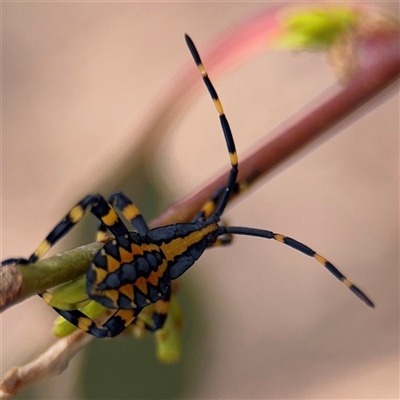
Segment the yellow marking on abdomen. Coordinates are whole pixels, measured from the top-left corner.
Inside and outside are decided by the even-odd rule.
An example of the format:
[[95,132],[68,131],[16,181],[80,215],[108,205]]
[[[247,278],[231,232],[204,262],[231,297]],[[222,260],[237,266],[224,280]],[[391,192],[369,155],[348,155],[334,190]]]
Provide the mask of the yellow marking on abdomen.
[[106,254],[105,253],[107,260],[107,271],[109,272],[113,272],[117,270],[120,267],[121,263],[110,255]]
[[124,285],[119,288],[119,292],[127,297],[132,301],[133,301],[134,295],[133,289],[133,285],[131,284],[127,284],[125,285]]
[[[157,272],[154,271],[153,270],[147,279],[148,282],[155,286],[158,286],[158,280],[159,278]],[[158,270],[159,272],[159,269]]]
[[134,286],[135,286],[142,291],[141,292],[145,294],[146,295],[148,294],[147,281],[144,277],[140,277],[134,282]]
[[113,304],[113,307],[108,307],[110,308],[114,308],[118,309],[119,307],[118,305],[119,293],[118,291],[114,289],[104,290],[97,290],[95,289],[91,295],[95,295],[103,297],[105,297],[111,300]]
[[128,263],[132,261],[133,259],[133,254],[130,252],[121,247],[119,247],[119,251],[121,262],[122,263]]
[[79,205],[78,205],[71,209],[71,210],[69,214],[69,217],[72,223],[75,223],[81,220],[83,216],[84,212],[82,207]]
[[104,279],[108,276],[109,272],[108,271],[101,268],[96,267],[93,264],[91,268],[95,271],[96,275],[96,284],[99,284],[104,281]]

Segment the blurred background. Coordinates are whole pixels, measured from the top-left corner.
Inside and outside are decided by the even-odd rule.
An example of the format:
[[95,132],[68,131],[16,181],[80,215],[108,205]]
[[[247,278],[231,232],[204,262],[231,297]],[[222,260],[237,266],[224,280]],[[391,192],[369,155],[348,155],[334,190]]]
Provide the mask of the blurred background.
[[[315,261],[277,243],[239,236],[231,247],[208,250],[198,263],[182,277],[179,298],[184,314],[182,362],[172,366],[158,364],[151,335],[139,342],[127,336],[108,341],[95,340],[75,358],[63,375],[36,384],[20,394],[19,399],[268,398],[398,398],[399,394],[399,100],[397,87],[392,87],[335,129],[336,135],[318,141],[232,204],[225,214],[231,224],[269,229],[296,238],[323,254],[375,301],[376,309],[369,309]],[[279,3],[2,3],[2,174],[1,259],[13,256],[28,256],[74,203],[87,193],[100,192],[104,195],[121,188],[139,206],[148,220],[228,166],[228,158],[215,110],[204,88],[164,136],[146,162],[133,170],[129,163],[114,177],[114,167],[128,143],[140,140],[141,126],[153,116],[155,104],[180,66],[192,62],[182,36],[185,31],[190,34],[201,52],[218,35],[236,23]],[[266,50],[213,79],[231,125],[239,155],[336,81],[324,54]],[[56,313],[36,296],[2,313],[1,342],[2,376],[12,366],[27,363],[56,340],[50,332]],[[91,216],[85,225],[55,247],[53,253],[93,240],[96,224]],[[398,3],[380,2],[379,6],[398,16]]]

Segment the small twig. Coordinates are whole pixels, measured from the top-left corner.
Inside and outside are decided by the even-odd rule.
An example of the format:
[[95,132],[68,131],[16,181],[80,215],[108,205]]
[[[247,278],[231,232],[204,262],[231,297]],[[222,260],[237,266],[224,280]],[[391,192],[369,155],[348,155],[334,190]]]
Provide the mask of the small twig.
[[43,378],[60,374],[67,368],[70,360],[88,343],[94,338],[82,331],[78,330],[72,334],[55,342],[52,346],[34,360],[23,366],[15,367],[9,370],[0,386],[0,399],[9,399],[26,386]]

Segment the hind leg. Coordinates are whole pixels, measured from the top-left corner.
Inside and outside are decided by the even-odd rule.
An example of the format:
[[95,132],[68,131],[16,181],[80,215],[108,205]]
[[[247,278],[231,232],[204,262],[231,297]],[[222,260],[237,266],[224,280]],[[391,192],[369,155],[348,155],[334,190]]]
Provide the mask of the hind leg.
[[151,332],[154,332],[162,328],[167,318],[170,304],[170,299],[171,293],[170,288],[167,293],[161,297],[161,299],[157,301],[154,305],[154,309],[151,315],[151,322],[148,322],[141,318],[136,318],[132,323],[140,328],[143,328]]
[[98,338],[113,337],[119,334],[129,325],[135,320],[136,316],[140,313],[141,309],[129,310],[125,310],[119,309],[106,321],[100,326],[90,318],[80,311],[78,310],[72,310],[68,311],[59,309],[53,307],[59,314],[69,322],[85,332],[86,332]]

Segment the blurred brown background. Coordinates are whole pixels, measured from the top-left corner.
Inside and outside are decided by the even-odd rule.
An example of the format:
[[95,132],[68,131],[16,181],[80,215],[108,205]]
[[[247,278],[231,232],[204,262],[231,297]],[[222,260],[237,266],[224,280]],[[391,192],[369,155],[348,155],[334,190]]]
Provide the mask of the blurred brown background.
[[[76,358],[65,375],[40,384],[20,398],[101,398],[86,387],[105,384],[114,389],[114,398],[179,398],[398,398],[399,394],[399,174],[399,101],[397,87],[392,87],[335,130],[338,134],[311,147],[232,206],[225,215],[232,224],[270,229],[297,238],[325,255],[376,301],[376,310],[368,308],[312,260],[277,243],[241,237],[229,248],[208,250],[200,262],[184,276],[182,302],[191,297],[196,309],[185,308],[185,331],[198,327],[184,344],[184,359],[179,367],[161,367],[155,379],[155,367],[144,367],[153,356],[152,349],[143,355],[127,348],[130,338],[116,339],[115,358],[99,360],[108,380],[96,374],[93,382],[80,371],[94,371],[89,356],[114,345],[97,340],[87,356]],[[179,66],[191,60],[182,35],[189,32],[200,50],[225,28],[276,3],[2,3],[2,181],[2,257],[28,256],[66,211],[85,194],[100,190],[106,196],[111,189],[100,185],[127,140],[131,140],[144,118],[152,114],[152,104]],[[214,80],[233,130],[239,156],[269,131],[336,81],[323,54],[266,51]],[[156,184],[168,194],[165,205],[183,197],[229,163],[216,115],[205,90],[165,138],[146,167],[146,174],[157,173]],[[36,297],[2,313],[2,375],[10,367],[30,360],[54,340],[50,332],[55,313]],[[118,394],[120,372],[116,369],[124,357],[127,391]],[[134,199],[135,178],[120,185]],[[378,3],[392,13],[398,13],[398,3]],[[72,238],[57,246],[58,251],[71,245]],[[149,391],[134,392],[145,381]]]

